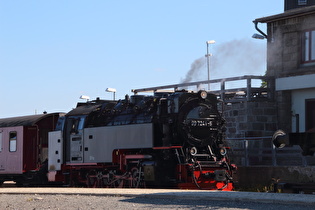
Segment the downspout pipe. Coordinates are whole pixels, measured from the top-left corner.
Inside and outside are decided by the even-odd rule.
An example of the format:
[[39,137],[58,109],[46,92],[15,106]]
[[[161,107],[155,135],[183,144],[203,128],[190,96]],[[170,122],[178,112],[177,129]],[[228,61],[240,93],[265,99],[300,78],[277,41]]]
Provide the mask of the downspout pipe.
[[253,22],[255,25],[255,29],[262,35],[267,39],[268,37],[265,33],[258,28],[258,22],[254,20]]

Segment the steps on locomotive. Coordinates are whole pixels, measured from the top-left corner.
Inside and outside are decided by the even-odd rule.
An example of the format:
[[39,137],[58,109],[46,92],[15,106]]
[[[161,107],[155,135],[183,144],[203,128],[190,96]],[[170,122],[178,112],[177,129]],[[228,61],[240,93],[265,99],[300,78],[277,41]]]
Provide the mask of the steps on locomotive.
[[208,154],[196,154],[193,156],[198,157],[210,157],[212,155]]
[[216,168],[222,167],[220,163],[219,165],[218,162],[214,161],[199,161],[197,162],[201,165],[200,166],[209,168],[213,168],[218,167]]
[[200,166],[205,167],[221,167],[221,166],[217,161],[209,159],[211,158],[211,155],[209,154],[195,154],[194,157],[196,157],[196,161],[198,162]]

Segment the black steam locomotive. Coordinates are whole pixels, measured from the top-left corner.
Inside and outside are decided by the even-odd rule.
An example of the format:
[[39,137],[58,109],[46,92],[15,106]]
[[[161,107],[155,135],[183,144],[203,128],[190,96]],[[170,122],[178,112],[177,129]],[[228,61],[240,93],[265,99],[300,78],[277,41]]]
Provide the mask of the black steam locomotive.
[[[215,95],[203,91],[195,92],[181,91],[156,93],[149,96],[136,94],[121,100],[104,100],[98,99],[82,103],[78,103],[76,108],[64,115],[60,114],[54,130],[46,128],[48,142],[44,143],[38,140],[42,150],[38,150],[39,145],[34,144],[34,152],[38,152],[37,157],[32,160],[21,158],[21,174],[9,175],[0,170],[0,180],[4,181],[11,179],[8,177],[19,177],[14,180],[20,183],[30,180],[34,181],[36,176],[42,176],[36,179],[41,181],[46,180],[51,183],[62,183],[63,185],[97,187],[175,187],[189,189],[232,190],[233,186],[232,175],[237,166],[230,164],[227,154],[227,148],[224,141],[225,122],[218,110],[218,101]],[[28,165],[27,160],[37,162],[31,164],[38,167],[24,170],[23,165]],[[38,120],[31,125],[39,129]],[[21,146],[20,151],[26,150],[28,146]],[[8,145],[9,149],[15,145]],[[44,161],[46,156],[49,161]],[[24,140],[25,144],[30,140]]]

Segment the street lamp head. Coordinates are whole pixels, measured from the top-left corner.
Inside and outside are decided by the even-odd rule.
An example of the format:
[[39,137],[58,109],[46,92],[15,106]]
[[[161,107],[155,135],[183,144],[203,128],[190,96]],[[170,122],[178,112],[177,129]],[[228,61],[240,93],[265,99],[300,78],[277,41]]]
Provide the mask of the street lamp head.
[[259,39],[265,39],[265,36],[264,36],[256,33],[252,35],[252,38]]
[[106,92],[116,92],[116,89],[112,88],[108,88],[107,87]]
[[215,40],[210,40],[205,43],[207,44],[214,44],[215,42]]
[[85,95],[81,95],[80,98],[81,99],[83,99],[89,101],[90,99],[90,97]]

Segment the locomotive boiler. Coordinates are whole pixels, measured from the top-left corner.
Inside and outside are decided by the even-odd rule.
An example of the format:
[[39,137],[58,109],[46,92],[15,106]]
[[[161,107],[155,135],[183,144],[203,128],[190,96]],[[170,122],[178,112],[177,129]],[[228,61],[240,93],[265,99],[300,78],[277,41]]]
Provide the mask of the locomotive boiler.
[[96,100],[78,103],[76,108],[72,110],[64,116],[59,118],[55,131],[49,132],[48,169],[48,181],[74,186],[103,187],[175,187],[187,189],[233,190],[233,184],[232,173],[237,167],[230,163],[224,141],[225,122],[218,109],[218,101],[216,96],[205,91],[190,92],[182,91],[156,93],[152,95],[134,95],[117,101],[96,99]]

